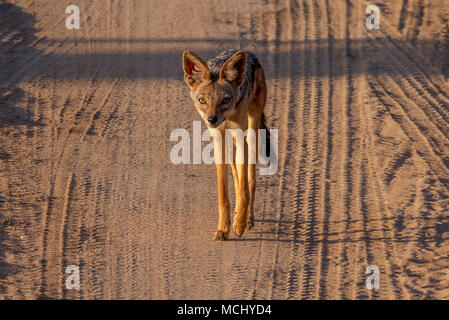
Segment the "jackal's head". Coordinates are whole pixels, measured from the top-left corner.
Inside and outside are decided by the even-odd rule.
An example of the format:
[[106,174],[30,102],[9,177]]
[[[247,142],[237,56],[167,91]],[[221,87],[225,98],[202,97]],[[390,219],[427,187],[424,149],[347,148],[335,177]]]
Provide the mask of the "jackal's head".
[[217,127],[236,112],[236,103],[238,102],[239,90],[245,78],[246,66],[246,56],[243,51],[239,51],[232,55],[221,67],[218,73],[212,72],[205,63],[197,55],[190,51],[184,51],[182,62],[185,75],[184,76],[185,81],[189,86],[191,90],[191,96],[199,113],[208,126],[213,128]]

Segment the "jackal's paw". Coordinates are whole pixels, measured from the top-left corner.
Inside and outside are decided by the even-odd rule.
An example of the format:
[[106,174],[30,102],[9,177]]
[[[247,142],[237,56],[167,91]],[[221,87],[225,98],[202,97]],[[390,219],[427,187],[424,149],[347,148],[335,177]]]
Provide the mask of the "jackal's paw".
[[213,239],[217,241],[224,241],[228,239],[229,239],[229,232],[225,232],[217,230],[214,234],[214,238]]
[[242,236],[247,226],[246,219],[245,220],[239,219],[237,217],[234,219],[233,226],[234,232],[240,237]]

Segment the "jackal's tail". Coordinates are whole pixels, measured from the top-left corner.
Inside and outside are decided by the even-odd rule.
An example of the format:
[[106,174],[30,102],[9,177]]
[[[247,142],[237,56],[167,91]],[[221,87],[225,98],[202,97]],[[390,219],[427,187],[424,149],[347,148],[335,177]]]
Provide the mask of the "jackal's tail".
[[260,125],[260,129],[265,129],[265,153],[266,157],[270,157],[270,133],[266,125],[266,121],[265,116],[266,115],[262,114]]

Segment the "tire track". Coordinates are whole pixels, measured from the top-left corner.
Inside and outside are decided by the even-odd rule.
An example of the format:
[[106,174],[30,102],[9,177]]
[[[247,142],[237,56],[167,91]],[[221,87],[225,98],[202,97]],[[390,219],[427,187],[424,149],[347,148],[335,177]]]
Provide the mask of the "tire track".
[[[394,251],[390,249],[393,247],[393,241],[401,241],[402,239],[398,235],[398,226],[396,222],[394,226],[392,225],[393,219],[391,206],[388,200],[387,190],[384,184],[385,175],[383,177],[378,173],[383,171],[375,165],[376,160],[369,156],[375,153],[374,152],[373,148],[375,144],[373,135],[374,131],[372,127],[372,122],[365,118],[364,125],[368,133],[366,154],[365,154],[369,168],[369,172],[372,176],[375,192],[376,209],[375,213],[381,212],[381,217],[377,220],[382,220],[382,236],[386,243],[384,243],[384,251],[386,254],[385,261],[389,262],[387,271],[389,272],[392,287],[392,291],[389,297],[393,297],[393,299],[404,299],[404,284],[401,275],[401,268],[397,263],[393,263],[393,261],[397,261],[397,252],[401,252],[397,244]],[[376,103],[372,94],[368,100],[370,106],[375,106]],[[407,144],[405,150],[399,154],[405,154],[410,147],[410,144]],[[395,230],[394,233],[388,230]]]
[[[49,239],[61,239],[63,235],[56,235],[55,230],[64,230],[64,227],[58,228],[57,226],[65,221],[56,212],[52,213],[54,204],[50,202],[43,216],[44,230],[44,234],[42,239],[43,257],[43,263],[41,279],[43,284],[41,288],[41,296],[44,297],[60,297],[62,286],[56,284],[53,279],[58,279],[61,277],[56,275],[55,271],[61,269],[56,267],[63,264],[55,262],[59,259],[61,261],[64,249],[60,250],[60,258],[56,257],[59,255],[53,249],[48,247]],[[95,94],[103,88],[105,81],[101,82],[99,87],[95,88],[89,96],[85,94],[83,99],[82,107],[74,115],[76,119],[73,126],[69,129],[62,146],[61,152],[50,181],[51,186],[49,191],[50,197],[54,197],[58,191],[59,180],[64,180],[64,172],[60,172],[60,168],[70,163],[70,159],[76,149],[79,149],[79,145],[83,137],[88,131],[88,129],[83,130],[82,126],[88,125],[83,122],[82,114],[85,109],[89,110],[89,105],[95,102]],[[100,66],[91,81],[92,86],[95,82],[96,77],[100,76]],[[77,134],[79,130],[83,131],[82,135]],[[49,268],[48,262],[53,262]],[[68,118],[65,120],[69,121],[72,120]],[[59,200],[58,203],[56,207],[59,207]],[[67,52],[71,47],[66,49]],[[111,86],[108,91],[112,90]]]
[[[279,108],[280,107],[276,113],[284,115],[282,119],[276,119],[281,126],[279,129],[279,137],[280,141],[285,141],[285,144],[280,144],[282,150],[279,150],[278,156],[279,160],[279,172],[280,178],[278,200],[279,198],[279,205],[277,209],[279,213],[276,218],[279,222],[275,225],[275,232],[277,240],[275,243],[274,254],[271,263],[271,275],[269,293],[267,297],[269,299],[275,299],[277,294],[275,291],[282,279],[278,278],[283,275],[278,273],[278,269],[279,260],[281,255],[280,250],[280,237],[282,233],[281,224],[285,219],[287,214],[286,210],[287,200],[284,195],[288,187],[288,183],[286,175],[286,171],[287,165],[290,160],[289,153],[290,147],[288,141],[289,138],[284,136],[288,131],[289,121],[288,116],[291,105],[278,104]],[[279,42],[286,31],[283,30],[284,24],[281,23],[281,16],[278,11],[274,16],[274,21],[275,29],[273,42],[274,44],[273,66],[275,71],[275,79],[279,78],[281,73],[289,71],[284,68],[284,64],[281,64],[279,60],[281,43]],[[283,94],[279,91],[279,87],[276,87],[275,96],[272,102],[282,101]],[[273,1],[273,5],[277,5],[277,1]],[[283,110],[280,108],[285,108],[288,110]]]
[[[266,12],[260,13],[251,13],[251,16],[249,20],[249,27],[250,41],[259,42],[263,48],[268,49],[269,44],[268,43],[269,35],[267,31],[266,22],[269,18],[270,13],[266,5]],[[248,288],[247,298],[252,300],[256,299],[265,293],[263,289],[261,294],[258,288],[264,284],[264,262],[267,258],[267,252],[269,249],[265,247],[265,243],[263,241],[259,241],[257,248],[257,263],[254,272],[254,277],[252,281],[252,288]],[[269,207],[266,197],[260,197],[260,195],[266,195],[270,193],[270,189],[266,178],[262,184],[260,178],[257,185],[256,198],[256,202],[264,201],[260,206],[255,205],[254,211],[256,220],[260,220],[255,229],[250,232],[257,232],[258,237],[262,238],[263,234],[262,232],[257,230],[262,223],[262,221],[268,220],[267,211]],[[268,115],[270,104],[270,97],[272,94],[272,88],[268,87],[267,102],[264,110],[264,114]],[[266,64],[263,63],[265,74],[268,70]],[[267,119],[273,119],[273,115],[269,115]],[[242,21],[237,21],[239,25],[243,23]],[[274,128],[270,124],[267,128]],[[260,207],[260,211],[256,209]],[[273,58],[270,54],[270,58],[273,59]]]
[[[52,182],[49,191],[49,196],[47,205],[43,213],[42,222],[44,226],[42,238],[43,244],[40,248],[42,248],[42,266],[41,279],[42,283],[40,291],[42,297],[47,297],[53,295],[59,296],[60,290],[54,290],[50,287],[56,283],[44,275],[50,262],[55,261],[51,255],[45,253],[48,247],[48,239],[53,237],[52,232],[48,231],[48,226],[54,217],[50,215],[55,205],[59,207],[59,201],[56,195],[55,182]],[[52,54],[59,46],[56,44],[53,46],[48,46],[42,51],[37,51],[35,55],[32,56],[21,64],[21,69],[16,72],[13,80],[9,79],[7,80],[10,81],[17,82],[30,68],[30,64],[40,62],[36,58],[42,59]],[[38,105],[41,106],[38,115],[41,120],[45,113],[42,103]],[[38,37],[30,46],[35,46],[45,37]],[[30,74],[30,79],[35,79],[38,75],[39,70],[32,70],[36,73],[34,75]],[[50,278],[55,279],[60,279],[62,274],[55,274]],[[61,158],[59,158],[56,171],[57,171],[61,163]],[[66,52],[71,48],[74,46],[69,46],[66,50]],[[40,131],[39,135],[43,135],[43,131]],[[65,147],[64,144],[62,153],[64,153]],[[55,22],[58,24],[61,20]],[[23,60],[23,57],[18,57],[22,60]],[[46,292],[47,288],[50,293]],[[62,288],[59,284],[57,286]],[[38,97],[39,102],[40,97]],[[56,175],[54,177],[56,180]]]
[[[361,197],[360,209],[363,217],[363,238],[365,241],[365,264],[362,270],[369,265],[378,265],[382,274],[388,274],[387,280],[383,279],[383,284],[382,297],[396,298],[390,289],[395,287],[396,282],[393,275],[394,252],[398,249],[396,245],[393,241],[390,210],[386,205],[385,188],[380,187],[375,163],[377,162],[376,153],[373,149],[374,145],[371,127],[370,126],[370,113],[366,108],[362,107],[359,112],[359,117],[361,125],[362,138],[361,145],[362,152],[361,173],[360,193]],[[381,296],[379,290],[366,291],[363,276],[359,283],[357,297],[361,299],[371,298],[372,299],[379,299]],[[363,80],[362,84],[359,89],[364,93],[368,92],[368,89],[366,76],[362,76]],[[362,100],[364,106],[372,106],[366,103],[364,96]],[[382,239],[382,242],[376,242],[375,239]],[[366,70],[366,63],[361,67]],[[362,56],[366,56],[365,52]]]
[[[52,215],[53,203],[49,204],[44,215],[45,219],[44,228],[44,239],[42,239],[43,254],[45,263],[43,265],[43,271],[42,276],[44,285],[40,295],[46,296],[48,291],[52,294],[60,295],[60,291],[54,291],[46,284],[51,283],[55,285],[54,280],[52,281],[49,279],[55,279],[55,274],[44,275],[47,273],[54,273],[54,269],[47,269],[47,261],[52,261],[52,266],[60,265],[54,262],[58,258],[54,256],[54,252],[46,252],[49,250],[48,245],[48,239],[60,239],[63,235],[55,235],[52,229],[56,226],[63,222],[62,218],[57,215],[55,216]],[[76,130],[72,130],[77,127],[77,122],[68,132],[69,133],[64,141],[57,165],[54,169],[53,177],[51,178],[50,197],[53,197],[58,191],[58,182],[60,179],[64,180],[65,172],[61,171],[61,167],[68,165],[73,160],[69,159],[73,156],[75,149],[79,148],[81,142],[88,131],[88,129],[80,130],[84,132],[81,135],[76,132],[80,129]],[[90,122],[84,123],[82,121],[82,125],[88,127]],[[107,92],[111,92],[113,86],[111,86]]]
[[363,63],[359,59],[358,52],[362,52],[360,42],[354,42],[351,40],[360,38],[360,30],[363,30],[360,21],[363,21],[358,13],[363,11],[361,5],[352,1],[347,3],[346,12],[346,50],[348,77],[348,89],[346,110],[348,125],[348,140],[347,159],[345,176],[348,181],[348,187],[345,196],[345,204],[347,212],[347,232],[354,235],[355,241],[351,246],[349,240],[345,247],[346,265],[345,280],[346,294],[349,299],[353,299],[357,297],[360,290],[365,289],[361,284],[360,275],[363,271],[368,263],[367,258],[369,255],[369,243],[368,238],[362,236],[363,230],[367,230],[366,220],[366,216],[368,209],[367,201],[365,197],[363,184],[367,182],[363,169],[363,135],[360,115],[363,104]]
[[331,172],[333,157],[332,155],[334,146],[332,139],[334,130],[332,122],[333,116],[333,101],[335,81],[334,77],[333,50],[333,43],[334,36],[331,27],[331,8],[328,0],[326,0],[322,15],[325,15],[327,27],[322,27],[326,29],[327,47],[327,59],[324,68],[328,72],[327,95],[323,98],[325,109],[323,112],[326,118],[326,124],[325,149],[322,154],[325,154],[324,166],[323,193],[323,227],[322,231],[323,237],[319,261],[320,265],[319,281],[318,288],[318,299],[326,299],[327,295],[327,285],[326,281],[329,269],[330,258],[329,257],[330,251],[329,247],[330,217],[332,213],[331,194]]
[[408,28],[406,38],[414,45],[416,45],[416,42],[419,34],[419,30],[423,23],[424,11],[424,0],[417,0],[413,5],[413,10],[410,28]]
[[[386,88],[387,82],[384,84],[378,79],[375,86],[370,79],[370,84],[373,92],[377,95],[381,102],[389,111],[393,119],[402,129],[418,152],[418,154],[436,174],[440,178],[441,173],[435,165],[435,161],[428,156],[429,149],[426,147],[430,147],[426,138],[427,131],[425,134],[422,130],[422,126],[414,123],[415,120],[411,119],[405,108],[405,104],[399,100],[396,95],[392,95],[391,91],[394,87],[394,83],[392,82],[388,84],[388,89]],[[396,289],[394,291],[397,297],[405,296],[407,294],[403,291],[397,289],[405,287],[398,285],[400,279],[398,273],[402,271],[398,266],[394,265],[390,267],[391,276],[389,279],[393,282],[391,287]],[[383,219],[390,222],[387,227],[386,223],[384,229],[389,230],[393,230],[398,228],[391,224],[393,219]],[[389,238],[395,238],[395,235],[391,232]],[[381,89],[375,87],[377,86],[381,87]],[[393,256],[391,260],[395,261]],[[385,191],[383,191],[385,199]],[[388,98],[391,101],[387,101]]]
[[398,171],[411,156],[412,156],[410,147],[408,146],[404,146],[396,155],[390,162],[387,166],[384,181],[387,187],[388,187],[395,178]]
[[[35,49],[35,48],[40,42],[44,42],[46,38],[45,36],[37,36],[35,40],[27,46],[29,54],[25,53],[23,55],[15,56],[15,60],[20,60],[20,67],[12,72],[5,80],[0,80],[0,87],[1,87],[7,84],[14,84],[20,82],[28,73],[28,81],[33,82],[37,77],[41,77],[41,70],[50,70],[49,65],[54,65],[63,58],[65,54],[75,47],[76,43],[75,41],[70,45],[65,47],[56,54],[54,54],[57,50],[63,47],[63,44],[56,41],[52,42],[45,42],[46,46]],[[67,17],[63,16],[52,26],[53,29],[63,21]],[[6,61],[5,65],[13,65],[14,60]],[[49,61],[43,64],[39,63],[46,58]],[[31,66],[39,64],[41,68],[33,68]],[[31,55],[25,60],[22,58],[26,55]],[[89,32],[93,27],[92,26],[86,30]],[[25,25],[24,28],[29,26]],[[34,71],[34,75],[31,71]]]
[[[101,69],[101,64],[97,69],[95,74],[92,78],[89,86],[94,88],[90,93],[85,93],[81,107],[74,115],[76,120],[74,126],[69,130],[69,134],[73,132],[77,137],[73,139],[73,134],[71,136],[67,136],[66,141],[63,146],[64,151],[68,143],[70,146],[77,146],[85,137],[89,133],[92,126],[92,121],[95,117],[96,113],[90,110],[90,105],[100,105],[100,108],[105,105],[110,94],[119,79],[121,74],[125,71],[126,64],[119,73],[119,77],[114,79],[116,80],[109,84],[104,80],[97,86],[94,85],[98,77],[106,78]],[[84,115],[83,114],[87,109],[91,115],[91,120],[86,123],[82,118],[90,116],[88,114]],[[115,59],[106,72],[108,73],[112,72]],[[96,103],[96,96],[100,96],[102,103]],[[76,150],[76,148],[72,148],[68,152],[72,155],[71,151]],[[80,137],[77,133],[80,129],[82,133]],[[79,128],[80,124],[85,127],[85,129]],[[77,239],[76,241],[81,241],[81,239]],[[63,248],[61,251],[64,252]],[[69,143],[70,138],[71,143]]]
[[[403,52],[400,50],[392,50],[388,52],[396,62],[396,64],[389,62],[386,63],[392,70],[396,70],[400,76],[399,80],[403,81],[405,86],[409,88],[407,91],[415,93],[423,103],[423,111],[429,119],[447,139],[448,137],[447,130],[449,123],[449,102],[444,95],[441,95],[438,88],[431,88],[434,84],[430,81],[426,81],[423,74],[415,71],[410,65],[405,63],[405,61],[409,61],[412,66],[415,62],[407,56],[400,57],[395,51]],[[383,41],[377,48],[387,45],[385,42],[380,39],[376,39],[377,42]]]
[[401,4],[400,15],[398,26],[398,30],[401,34],[405,26],[406,20],[408,15],[407,14],[408,0],[402,0]]
[[[65,275],[65,269],[68,264],[67,254],[66,249],[68,247],[69,243],[68,239],[69,235],[68,231],[69,227],[68,223],[73,197],[75,186],[76,185],[75,174],[71,172],[67,181],[66,192],[64,199],[64,203],[61,221],[62,221],[60,228],[60,234],[62,235],[60,239],[59,250],[57,251],[61,252],[61,270],[60,274],[62,279],[60,286],[64,289],[64,280],[62,275]],[[67,290],[62,290],[62,298],[66,299]]]
[[[444,163],[438,155],[437,151],[432,147],[432,143],[426,137],[429,133],[428,129],[425,133],[422,131],[424,127],[420,125],[416,118],[414,119],[410,118],[406,111],[405,104],[401,102],[400,98],[397,96],[392,96],[391,91],[384,86],[379,80],[376,80],[376,86],[379,88],[373,87],[373,90],[377,92],[384,92],[385,97],[379,99],[386,105],[394,120],[400,125],[402,129],[413,143],[414,147],[418,150],[419,154],[425,161],[436,175],[442,184],[446,189],[449,187],[448,182],[449,175],[448,174],[447,169]],[[390,104],[387,100],[391,100]],[[407,98],[403,97],[401,98],[405,99]]]
[[[414,101],[408,98],[412,94],[413,88],[406,83],[401,83],[399,79],[394,79],[390,76],[384,76],[385,80],[391,82],[392,86],[387,89],[383,84],[383,92],[391,98],[397,101],[400,100],[405,102],[398,102],[403,112],[403,116],[407,119],[412,126],[406,128],[416,127],[419,133],[419,140],[424,141],[433,157],[432,159],[426,158],[429,165],[437,174],[440,180],[447,189],[448,185],[448,168],[446,164],[449,160],[442,156],[448,152],[447,148],[440,143],[445,140],[446,140],[441,130],[431,121],[422,108]],[[377,78],[376,83],[380,84],[381,80]],[[376,92],[376,87],[372,89]],[[416,90],[414,94],[419,94]],[[421,152],[425,151],[421,148],[420,148]],[[374,45],[378,46],[375,42]],[[404,75],[402,78],[406,78]],[[393,67],[392,63],[390,66]]]
[[[301,180],[302,176],[299,167],[297,167],[295,159],[301,157],[305,150],[298,144],[302,138],[303,133],[302,131],[296,136],[290,133],[300,130],[297,124],[303,119],[296,116],[295,107],[297,103],[305,109],[303,92],[305,80],[293,81],[294,75],[304,74],[304,61],[305,57],[303,53],[305,46],[301,45],[299,49],[301,53],[299,55],[294,53],[292,45],[288,49],[291,53],[288,67],[289,73],[288,94],[288,112],[287,127],[285,130],[288,134],[286,145],[286,159],[283,166],[288,167],[294,166],[293,182],[295,183],[295,189],[293,192],[295,196],[293,206],[290,210],[293,217],[293,221],[292,230],[289,230],[289,238],[291,242],[289,257],[289,267],[285,284],[287,288],[286,299],[298,299],[299,286],[302,281],[300,271],[303,264],[303,259],[301,240],[301,222],[300,207],[302,202],[302,189],[304,185]],[[300,4],[295,1],[290,1],[288,4],[290,31],[290,39],[294,39],[296,34],[301,40],[306,39],[309,15],[304,9],[304,3]],[[304,28],[296,23],[299,19],[300,12],[304,13]],[[297,60],[301,62],[297,70],[293,67],[298,64]],[[295,14],[295,10],[299,11]]]
[[[320,75],[323,75],[322,60],[322,55],[320,45],[320,30],[319,22],[321,18],[318,5],[316,1],[310,1],[308,3],[311,20],[311,40],[317,43],[313,48],[314,54],[309,65],[313,66],[313,70],[310,74],[320,76],[311,78],[310,93],[307,92],[308,86],[306,81],[306,91],[305,96],[309,95],[311,109],[308,115],[304,115],[304,120],[303,129],[311,127],[311,132],[306,134],[308,141],[304,143],[306,152],[304,154],[304,158],[306,177],[305,207],[307,212],[307,220],[311,221],[307,224],[305,250],[304,283],[302,293],[302,297],[317,297],[319,289],[317,285],[319,279],[316,275],[320,273],[319,262],[314,260],[319,258],[320,245],[321,240],[315,235],[322,234],[322,230],[317,230],[322,225],[321,221],[324,210],[320,205],[323,196],[320,181],[323,174],[322,159],[320,144],[322,140],[320,136],[320,125],[323,111],[321,110],[323,101],[323,86]],[[307,102],[304,109],[307,109]]]
[[[284,171],[287,154],[285,150],[288,146],[285,137],[287,131],[284,124],[288,123],[287,113],[281,111],[285,108],[284,95],[281,91],[283,84],[282,73],[286,72],[283,65],[279,59],[282,47],[280,41],[283,27],[280,23],[281,15],[275,7],[275,3],[266,2],[264,12],[252,14],[250,34],[259,35],[260,41],[265,42],[264,46],[269,54],[265,57],[265,61],[261,60],[266,74],[272,77],[267,77],[268,95],[264,113],[266,114],[269,128],[279,128],[279,150],[278,154],[279,164],[279,171],[276,176],[266,177],[265,189],[271,198],[279,199],[279,204],[276,208],[274,217],[267,206],[267,197],[263,197],[263,211],[256,213],[256,220],[261,220],[251,232],[257,232],[260,226],[262,230],[258,234],[262,240],[264,235],[269,235],[275,237],[276,242],[260,241],[260,253],[258,257],[258,266],[255,273],[255,287],[252,294],[253,297],[276,298],[277,294],[273,291],[279,281],[278,276],[283,274],[275,269],[279,262],[280,243],[284,229],[286,199],[283,191],[288,187]],[[259,189],[260,183],[259,181],[256,193],[256,202],[260,201],[262,193]],[[263,263],[262,259],[269,260],[270,264]],[[277,180],[271,182],[271,189],[268,182],[274,178]],[[276,222],[272,228],[270,221]],[[268,276],[271,281],[266,281]],[[259,49],[258,45],[253,49]]]
[[[421,85],[428,92],[431,99],[437,99],[444,100],[443,105],[449,103],[449,96],[447,92],[446,83],[445,79],[441,77],[429,75],[428,70],[433,69],[427,60],[427,56],[423,56],[419,51],[415,50],[416,46],[403,40],[400,33],[393,27],[391,25],[387,19],[382,22],[382,27],[379,31],[383,37],[376,37],[375,40],[384,41],[386,40],[398,50],[386,51],[389,54],[396,54],[401,53],[402,57],[398,58],[398,63],[401,67],[406,69],[408,74],[413,75],[413,80]],[[368,39],[373,39],[373,34],[367,32]],[[384,44],[390,48],[389,44],[384,42]],[[407,64],[403,61],[408,61],[411,63]],[[445,111],[446,107],[439,111]],[[365,2],[366,6],[371,3]]]
[[[343,64],[347,74],[344,80],[346,84],[345,100],[344,121],[344,148],[341,150],[345,150],[343,160],[344,158],[345,168],[343,174],[345,183],[344,188],[345,192],[344,197],[345,227],[344,232],[345,236],[342,254],[344,264],[342,271],[343,273],[341,277],[342,282],[340,286],[341,299],[347,299],[351,298],[351,292],[347,288],[351,287],[351,282],[347,282],[350,278],[348,250],[346,244],[349,243],[347,234],[349,234],[351,229],[351,196],[353,192],[353,181],[351,177],[351,173],[353,169],[352,158],[354,148],[352,138],[351,138],[354,134],[354,129],[351,122],[351,107],[353,99],[353,78],[350,65],[347,57],[350,57],[350,36],[349,32],[350,18],[350,3],[346,0],[345,9],[345,18],[344,22],[345,34],[345,46],[346,56],[344,59]],[[342,290],[344,287],[347,291]]]
[[[354,262],[353,271],[354,296],[358,299],[378,299],[382,297],[389,298],[393,297],[393,284],[392,280],[393,258],[396,248],[392,238],[390,220],[390,210],[384,206],[383,189],[379,186],[376,174],[376,169],[377,155],[374,149],[373,132],[370,128],[370,121],[372,113],[369,102],[369,87],[367,83],[367,77],[369,65],[369,56],[370,52],[365,49],[361,41],[351,42],[351,47],[357,54],[350,53],[352,67],[357,73],[354,90],[355,94],[352,109],[357,111],[352,113],[357,133],[354,144],[358,170],[354,178],[357,188],[358,194],[352,197],[360,200],[354,204],[353,217],[359,217],[360,223],[354,221],[353,228],[359,247],[357,251],[361,256],[350,259]],[[387,280],[383,277],[382,290],[367,290],[365,283],[365,268],[370,265],[378,265],[381,274],[388,274]],[[353,21],[358,21],[358,25],[349,32],[354,39],[361,39],[364,35],[363,19],[360,19],[359,13],[363,11],[364,7],[362,3],[357,3],[352,11]]]
[[[310,117],[311,113],[313,97],[313,79],[309,76],[312,72],[312,58],[314,62],[316,57],[310,57],[303,55],[300,61],[304,61],[301,65],[301,72],[302,76],[299,100],[300,98],[302,108],[300,133],[298,135],[301,142],[300,152],[298,156],[299,162],[295,176],[296,185],[295,196],[295,218],[293,234],[295,243],[300,242],[304,244],[299,248],[297,245],[293,247],[292,258],[292,267],[300,252],[306,252],[301,256],[304,261],[299,269],[303,272],[292,269],[290,279],[295,275],[296,281],[291,283],[288,290],[290,294],[289,298],[294,298],[296,294],[299,298],[304,298],[304,290],[310,290],[310,280],[311,276],[310,259],[306,257],[311,251],[311,242],[307,242],[307,236],[312,233],[313,223],[307,204],[309,194],[310,178],[310,174],[306,168],[308,159],[307,154],[311,150],[310,141],[310,126],[311,121]],[[313,19],[309,2],[303,0],[302,5],[304,22],[303,31],[304,29],[303,37],[305,45],[304,50],[310,47],[308,43],[315,34],[313,32]],[[308,223],[305,227],[301,226],[301,222]],[[301,221],[299,212],[303,215]]]

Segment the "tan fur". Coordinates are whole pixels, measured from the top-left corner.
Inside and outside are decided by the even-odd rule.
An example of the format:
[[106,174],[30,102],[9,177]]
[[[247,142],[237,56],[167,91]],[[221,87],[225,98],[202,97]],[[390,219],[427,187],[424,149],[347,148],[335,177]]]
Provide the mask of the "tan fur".
[[[211,81],[206,64],[197,56],[188,50],[183,53],[183,66],[185,74],[185,80],[191,90],[191,96],[199,113],[207,124],[209,116],[217,116],[219,120],[217,128],[221,133],[223,155],[222,164],[216,164],[218,188],[219,216],[218,228],[214,235],[214,240],[225,240],[229,238],[230,228],[230,207],[228,195],[228,166],[225,162],[225,129],[238,129],[244,131],[250,127],[256,131],[260,128],[260,123],[266,101],[267,91],[263,68],[260,66],[255,69],[253,92],[251,100],[249,102],[246,94],[238,105],[234,105],[240,87],[244,78],[246,63],[246,57],[243,51],[237,52],[222,65],[220,72],[220,78],[215,82]],[[233,229],[239,237],[246,231],[252,228],[254,224],[254,214],[253,210],[256,185],[255,164],[248,164],[248,145],[245,137],[245,159],[244,164],[231,164],[236,196],[236,203],[234,213]],[[224,97],[231,97],[233,107],[220,105]],[[205,99],[206,103],[202,104],[198,102],[199,97]],[[238,143],[233,148],[239,148]],[[258,142],[256,133],[256,146]],[[238,150],[233,150],[235,155]]]

